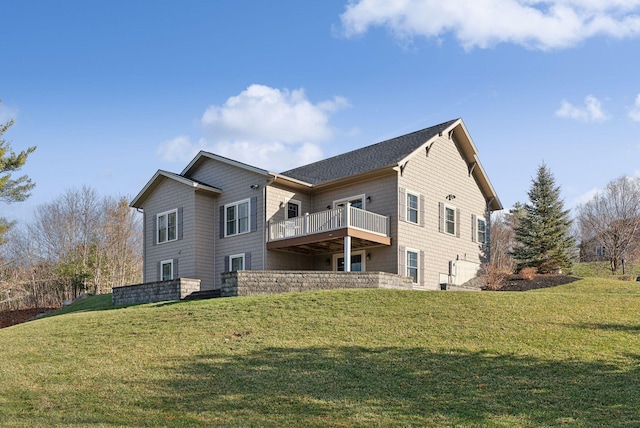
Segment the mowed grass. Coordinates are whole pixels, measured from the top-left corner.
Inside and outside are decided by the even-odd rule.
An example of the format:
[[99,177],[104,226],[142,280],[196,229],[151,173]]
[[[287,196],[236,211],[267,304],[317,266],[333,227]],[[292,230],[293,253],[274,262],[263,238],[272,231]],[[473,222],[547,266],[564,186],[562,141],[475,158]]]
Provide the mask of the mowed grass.
[[489,427],[540,426],[640,426],[640,283],[587,279],[550,290],[521,293],[497,292],[423,292],[380,290],[347,290],[153,304],[106,310],[109,302],[103,295],[91,299],[63,314],[0,330],[0,425],[7,426],[437,426]]

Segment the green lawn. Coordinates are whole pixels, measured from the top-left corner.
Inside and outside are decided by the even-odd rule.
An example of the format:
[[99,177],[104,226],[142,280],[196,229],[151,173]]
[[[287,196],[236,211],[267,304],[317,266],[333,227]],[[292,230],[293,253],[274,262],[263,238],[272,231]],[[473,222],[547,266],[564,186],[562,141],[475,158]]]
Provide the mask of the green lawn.
[[0,425],[5,426],[433,426],[571,426],[640,426],[640,283],[590,279],[551,289],[524,293],[494,292],[422,292],[379,290],[348,290],[143,305],[108,310],[108,297],[97,296],[66,309],[67,313],[0,330]]

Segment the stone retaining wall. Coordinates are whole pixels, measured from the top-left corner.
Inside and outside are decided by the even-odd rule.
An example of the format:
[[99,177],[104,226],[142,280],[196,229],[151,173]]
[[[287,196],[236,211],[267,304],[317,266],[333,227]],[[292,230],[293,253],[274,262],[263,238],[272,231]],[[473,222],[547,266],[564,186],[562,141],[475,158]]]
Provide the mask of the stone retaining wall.
[[286,292],[357,288],[379,288],[412,289],[412,278],[384,272],[339,272],[317,271],[277,271],[245,270],[222,273],[222,288],[221,292],[223,297],[281,293]]
[[117,287],[113,287],[112,292],[112,305],[117,306],[146,303],[184,299],[188,295],[196,291],[200,291],[200,279],[178,278],[178,279]]

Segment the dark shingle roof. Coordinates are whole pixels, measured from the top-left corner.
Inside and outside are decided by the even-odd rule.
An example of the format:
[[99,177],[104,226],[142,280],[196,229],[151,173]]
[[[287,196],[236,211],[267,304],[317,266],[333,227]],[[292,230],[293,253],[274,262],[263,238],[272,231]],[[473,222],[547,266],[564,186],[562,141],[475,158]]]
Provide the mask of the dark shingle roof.
[[450,121],[408,134],[365,147],[313,163],[283,172],[280,174],[312,184],[317,184],[335,180],[346,177],[359,174],[389,166],[393,166],[416,150],[428,140],[442,132],[458,119]]

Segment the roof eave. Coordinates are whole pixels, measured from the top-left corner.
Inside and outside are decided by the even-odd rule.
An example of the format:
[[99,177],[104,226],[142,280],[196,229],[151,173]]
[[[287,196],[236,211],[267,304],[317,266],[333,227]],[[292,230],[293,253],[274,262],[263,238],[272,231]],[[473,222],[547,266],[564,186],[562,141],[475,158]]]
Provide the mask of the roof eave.
[[221,194],[222,192],[220,189],[200,183],[178,175],[162,170],[158,170],[138,194],[130,203],[130,207],[135,208],[142,208],[144,202],[155,189],[160,182],[165,179],[171,179],[187,186],[191,187],[196,191],[202,191],[215,194]]

